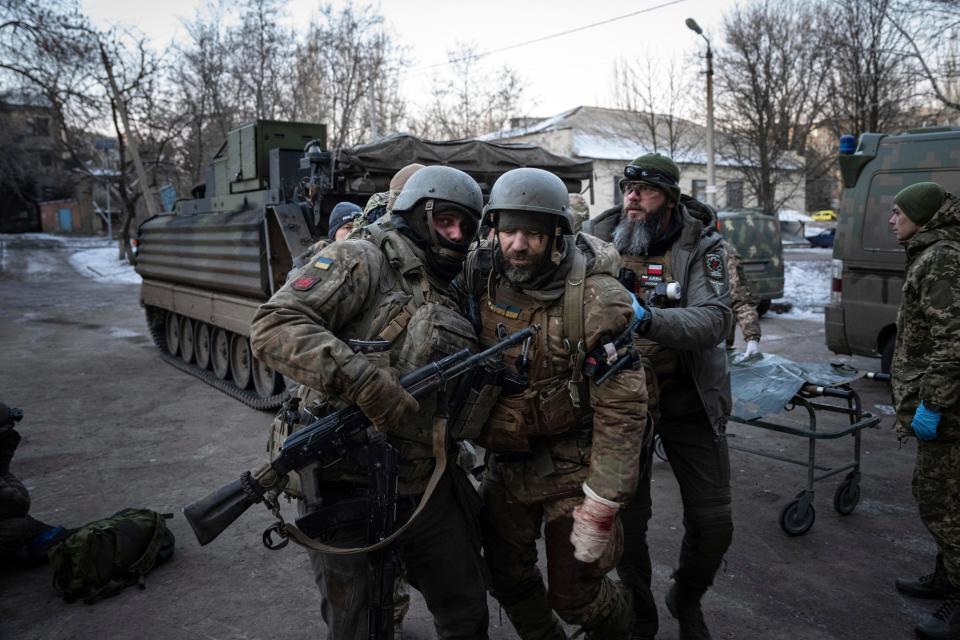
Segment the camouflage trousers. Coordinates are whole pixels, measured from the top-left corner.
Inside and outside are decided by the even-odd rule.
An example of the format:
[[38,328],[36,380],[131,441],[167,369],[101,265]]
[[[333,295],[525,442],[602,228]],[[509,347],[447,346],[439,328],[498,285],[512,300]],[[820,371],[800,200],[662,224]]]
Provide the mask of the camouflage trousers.
[[[566,637],[554,610],[565,623],[584,627],[592,638],[624,638],[629,628],[632,608],[629,593],[621,584],[606,577],[616,564],[622,549],[622,529],[617,527],[615,540],[601,558],[590,564],[576,560],[570,538],[573,524],[572,511],[582,500],[582,496],[546,500],[530,504],[513,501],[495,466],[484,479],[481,489],[484,505],[482,517],[485,555],[491,576],[491,593],[503,607],[522,640],[554,640]],[[541,534],[544,530],[549,589],[545,588],[537,563],[536,541]]]
[[[485,572],[481,556],[477,512],[464,504],[462,491],[474,492],[466,478],[453,478],[453,474],[463,474],[460,469],[451,469],[443,476],[427,505],[410,527],[393,546],[392,550],[408,583],[422,594],[434,619],[437,639],[486,640],[488,619]],[[321,614],[327,626],[329,640],[359,640],[368,638],[368,610],[371,591],[371,558],[366,555],[334,555],[308,551],[316,582],[321,592]],[[324,542],[340,547],[364,546],[367,528],[362,524],[344,527],[323,536]],[[398,509],[398,518],[402,524],[413,510],[413,501],[407,500]],[[300,500],[300,514],[311,512],[320,500]],[[394,618],[404,610],[404,602],[395,602]],[[398,595],[396,581],[391,589]]]
[[920,518],[933,537],[943,558],[948,577],[954,586],[960,587],[960,441],[918,441],[917,457],[912,486],[914,496],[918,504]]
[[[729,457],[725,435],[713,432],[705,414],[701,411],[689,416],[663,418],[657,427],[667,457],[680,487],[683,510],[684,535],[677,570],[673,574],[683,597],[698,599],[712,585],[714,577],[732,540],[733,529],[731,503]],[[642,635],[655,635],[658,628],[657,606],[651,590],[652,568],[646,534],[652,511],[650,488],[653,447],[646,447],[641,458],[642,472],[635,497],[620,513],[624,529],[624,554],[617,568],[620,579],[632,589],[635,604],[635,630]]]

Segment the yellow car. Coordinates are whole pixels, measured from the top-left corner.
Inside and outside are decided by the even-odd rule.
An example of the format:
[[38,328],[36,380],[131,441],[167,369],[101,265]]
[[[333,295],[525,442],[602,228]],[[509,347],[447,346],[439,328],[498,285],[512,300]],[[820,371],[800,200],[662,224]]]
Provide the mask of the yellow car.
[[823,221],[835,221],[837,218],[836,211],[832,210],[822,210],[811,213],[811,219],[818,222]]

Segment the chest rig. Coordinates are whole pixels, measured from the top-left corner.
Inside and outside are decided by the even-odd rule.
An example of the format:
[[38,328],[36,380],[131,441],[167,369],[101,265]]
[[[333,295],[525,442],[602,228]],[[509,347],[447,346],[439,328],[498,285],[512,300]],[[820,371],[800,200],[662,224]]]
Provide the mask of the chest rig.
[[[672,247],[663,256],[629,255],[622,255],[624,269],[633,272],[620,280],[640,299],[644,301],[650,306],[660,308],[668,308],[679,305],[679,300],[671,300],[665,295],[657,295],[658,285],[662,291],[665,286],[676,281],[673,271]],[[651,340],[637,336],[634,340],[644,366],[648,396],[648,410],[656,417],[659,404],[659,396],[662,384],[672,376],[678,373],[680,366],[680,354],[674,350],[666,348]]]
[[[528,385],[522,392],[511,395],[501,395],[478,441],[489,450],[500,453],[521,453],[531,451],[530,438],[563,434],[572,430],[592,413],[589,404],[589,388],[582,375],[582,367],[585,356],[583,321],[584,282],[586,274],[586,257],[577,251],[565,282],[563,297],[553,301],[539,300],[509,286],[501,286],[493,290],[493,273],[480,307],[482,325],[480,340],[483,348],[498,342],[498,324],[510,333],[534,324],[541,326],[541,330],[530,344],[526,354]],[[515,371],[520,363],[523,347],[517,347],[505,353],[504,362]]]

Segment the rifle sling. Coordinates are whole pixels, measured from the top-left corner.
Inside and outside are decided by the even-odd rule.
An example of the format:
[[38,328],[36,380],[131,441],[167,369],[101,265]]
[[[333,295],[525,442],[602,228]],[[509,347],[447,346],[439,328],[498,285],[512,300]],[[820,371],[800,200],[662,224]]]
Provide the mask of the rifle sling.
[[434,420],[432,438],[433,455],[436,460],[436,464],[420,501],[410,518],[399,528],[380,542],[368,546],[347,548],[328,545],[318,542],[304,533],[294,523],[284,523],[281,530],[289,539],[303,547],[316,551],[333,555],[353,555],[370,553],[384,548],[392,543],[407,530],[427,504],[446,469],[447,461],[446,450],[447,428],[448,418],[436,416]]

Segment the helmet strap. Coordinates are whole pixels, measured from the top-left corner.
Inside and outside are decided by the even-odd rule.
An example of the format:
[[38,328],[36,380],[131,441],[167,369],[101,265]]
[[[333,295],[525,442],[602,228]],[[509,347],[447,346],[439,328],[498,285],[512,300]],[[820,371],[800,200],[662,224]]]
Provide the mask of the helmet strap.
[[555,265],[559,265],[563,261],[563,256],[560,250],[561,243],[563,237],[562,230],[559,224],[555,228],[554,235],[552,241],[553,245],[551,253],[551,260]]

